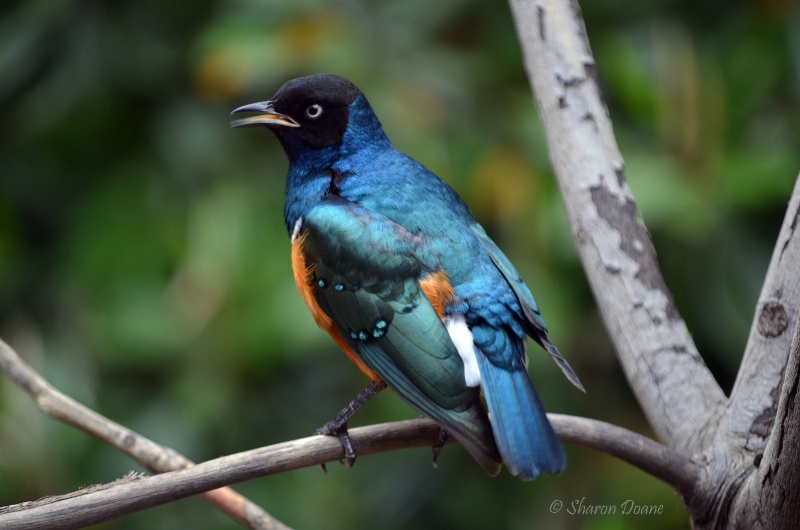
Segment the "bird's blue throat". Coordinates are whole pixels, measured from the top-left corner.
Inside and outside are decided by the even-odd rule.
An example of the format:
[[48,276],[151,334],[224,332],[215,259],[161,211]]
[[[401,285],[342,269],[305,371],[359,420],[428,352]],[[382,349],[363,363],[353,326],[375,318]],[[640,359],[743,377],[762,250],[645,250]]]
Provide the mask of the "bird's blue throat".
[[325,196],[335,190],[334,181],[338,178],[347,178],[353,167],[362,167],[379,156],[384,151],[392,148],[391,144],[374,112],[363,94],[359,94],[349,107],[348,127],[339,144],[319,149],[312,149],[297,141],[295,137],[278,128],[276,133],[289,159],[290,165],[286,183],[286,199],[284,215],[287,231],[291,234],[297,219],[301,217]]

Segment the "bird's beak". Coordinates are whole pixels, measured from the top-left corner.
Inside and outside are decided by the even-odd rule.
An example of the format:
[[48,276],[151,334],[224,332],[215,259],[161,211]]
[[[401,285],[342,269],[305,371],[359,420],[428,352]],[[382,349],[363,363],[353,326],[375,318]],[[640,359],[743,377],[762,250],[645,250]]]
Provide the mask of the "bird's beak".
[[237,120],[231,123],[232,128],[259,125],[276,125],[290,127],[298,127],[300,126],[295,120],[288,116],[275,111],[271,101],[265,101],[242,106],[232,111],[231,114],[246,112],[260,113],[260,115]]

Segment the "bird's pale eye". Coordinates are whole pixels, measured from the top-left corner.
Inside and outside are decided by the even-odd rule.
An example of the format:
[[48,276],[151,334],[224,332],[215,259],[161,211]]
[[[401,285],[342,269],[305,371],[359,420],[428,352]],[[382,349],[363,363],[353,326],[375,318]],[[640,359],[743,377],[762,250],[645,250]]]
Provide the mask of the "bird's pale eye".
[[305,112],[307,117],[312,119],[316,119],[320,117],[323,113],[323,109],[321,105],[317,104],[313,104],[307,108]]

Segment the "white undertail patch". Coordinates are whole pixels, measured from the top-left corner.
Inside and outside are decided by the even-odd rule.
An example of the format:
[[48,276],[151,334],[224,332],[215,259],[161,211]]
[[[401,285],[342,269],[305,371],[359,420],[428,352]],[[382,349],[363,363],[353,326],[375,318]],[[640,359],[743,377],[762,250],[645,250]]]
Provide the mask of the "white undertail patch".
[[291,239],[292,244],[300,234],[300,232],[302,225],[303,218],[302,217],[298,217],[294,225],[292,234]]
[[475,387],[481,384],[481,377],[477,361],[475,347],[473,340],[473,334],[467,325],[463,315],[457,315],[453,316],[446,316],[441,319],[464,364],[464,374],[467,386]]

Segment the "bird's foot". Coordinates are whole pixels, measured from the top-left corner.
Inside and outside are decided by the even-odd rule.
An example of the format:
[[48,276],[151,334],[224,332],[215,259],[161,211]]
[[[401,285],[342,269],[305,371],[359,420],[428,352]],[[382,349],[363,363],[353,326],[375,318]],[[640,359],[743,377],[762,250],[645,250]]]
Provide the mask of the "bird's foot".
[[[347,426],[347,421],[338,424],[335,419],[328,422],[321,427],[315,430],[313,434],[320,435],[334,436],[338,438],[344,451],[344,460],[341,461],[343,465],[348,468],[352,467],[355,463],[357,455],[350,438]],[[324,462],[322,465],[324,471],[328,473]]]
[[433,455],[432,462],[434,468],[438,468],[438,459],[442,449],[448,441],[450,435],[449,435],[448,431],[443,428],[440,428],[439,436],[438,440],[432,447],[432,451]]
[[[344,459],[341,463],[346,467],[352,467],[355,463],[357,455],[349,435],[347,424],[350,418],[368,401],[386,387],[386,384],[382,382],[378,383],[372,382],[366,389],[359,394],[333,419],[314,431],[314,435],[319,435],[336,436],[339,440],[344,451]],[[327,473],[326,467],[323,463],[322,468]]]

